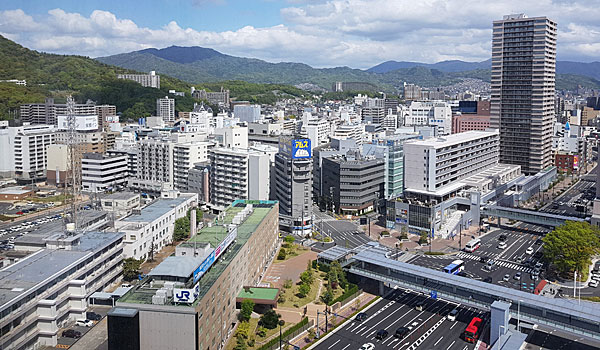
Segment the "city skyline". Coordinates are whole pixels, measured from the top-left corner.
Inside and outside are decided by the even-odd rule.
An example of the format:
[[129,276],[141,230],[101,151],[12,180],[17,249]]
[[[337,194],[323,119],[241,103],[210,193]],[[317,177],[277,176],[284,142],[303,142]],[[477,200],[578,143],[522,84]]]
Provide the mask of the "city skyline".
[[73,1],[19,2],[10,0],[0,5],[0,34],[29,48],[47,52],[97,57],[133,51],[151,47],[161,48],[173,45],[209,47],[229,55],[257,58],[272,62],[290,61],[304,63],[317,67],[347,66],[364,69],[388,60],[411,61],[430,63],[446,60],[483,61],[491,57],[491,22],[511,13],[524,13],[531,17],[545,15],[558,23],[557,60],[595,61],[600,53],[600,30],[591,11],[593,1],[540,1],[535,4],[524,4],[514,1],[500,1],[491,5],[475,1],[464,2],[450,1],[444,2],[444,9],[434,2],[414,4],[403,1],[390,2],[342,1],[259,1],[250,3],[231,0],[188,1],[184,0],[150,1],[142,7],[112,2],[87,2],[83,5]]

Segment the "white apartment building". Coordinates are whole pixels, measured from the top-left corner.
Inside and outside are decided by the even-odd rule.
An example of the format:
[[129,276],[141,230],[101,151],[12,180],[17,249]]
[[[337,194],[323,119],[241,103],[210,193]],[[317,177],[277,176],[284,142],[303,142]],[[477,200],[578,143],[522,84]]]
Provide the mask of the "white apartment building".
[[193,141],[195,142],[176,143],[173,149],[173,166],[174,186],[176,189],[183,190],[187,189],[188,185],[188,177],[190,169],[192,169],[196,163],[208,161],[209,157],[208,153],[214,144],[210,142],[200,141]]
[[160,89],[160,75],[157,75],[155,71],[150,71],[149,74],[118,74],[117,77],[119,79],[125,79],[134,81],[140,84],[145,87],[150,87]]
[[311,140],[311,148],[318,147],[329,142],[329,137],[331,133],[331,124],[328,120],[314,117],[310,116],[304,116],[301,131],[302,136]]
[[88,232],[74,236],[67,236],[61,233],[52,235],[45,239],[46,247],[0,270],[0,329],[0,349],[34,349],[44,346],[56,347],[60,330],[76,320],[86,318],[87,300],[94,292],[102,290],[116,281],[122,272],[123,246],[121,233]]
[[137,159],[137,170],[135,178],[129,180],[130,186],[137,189],[147,191],[160,192],[164,184],[172,187],[174,182],[173,165],[173,154],[174,142],[163,139],[147,139],[139,141]]
[[253,135],[261,135],[278,136],[282,134],[283,130],[283,123],[279,122],[273,123],[265,122],[260,123],[248,123],[248,134]]
[[451,133],[452,127],[452,110],[450,105],[445,102],[421,102],[413,101],[403,115],[404,117],[404,126],[417,126],[421,125],[438,126],[438,133],[442,135],[447,135]]
[[364,142],[363,138],[365,130],[364,124],[357,124],[349,125],[343,124],[335,127],[334,132],[333,130],[332,138],[343,139],[351,139],[355,140],[357,145],[362,145]]
[[212,134],[216,125],[213,115],[212,109],[201,104],[202,105],[196,105],[193,110],[190,114],[190,123],[185,125],[184,131],[189,132],[198,132],[208,134]]
[[240,126],[234,125],[235,126],[224,127],[218,128],[214,131],[216,140],[224,147],[233,148],[248,148],[248,128],[244,126]]
[[102,192],[115,189],[126,184],[128,179],[128,160],[126,155],[110,156],[99,153],[86,153],[81,160],[82,168],[82,175],[81,182],[83,191],[95,193]]
[[189,209],[197,204],[198,200],[198,194],[182,193],[175,198],[160,198],[138,211],[115,222],[115,230],[124,233],[123,242],[123,254],[125,258],[132,258],[144,260],[148,258],[152,251],[157,252],[172,242],[175,223],[176,219],[186,216]]
[[224,208],[231,204],[234,200],[239,199],[267,200],[269,197],[270,175],[270,158],[268,154],[259,151],[237,148],[231,148],[219,147],[213,149],[209,152],[211,165],[210,182],[210,192],[211,204],[220,208]]
[[404,142],[404,167],[405,186],[407,190],[414,191],[436,192],[442,188],[455,184],[460,180],[499,164],[499,131],[493,131],[470,131],[447,136],[422,140],[412,140]]
[[162,118],[163,121],[167,123],[171,123],[175,121],[175,99],[164,96],[166,97],[157,99],[156,116]]
[[9,178],[30,179],[41,178],[46,176],[47,162],[48,158],[47,151],[49,145],[56,143],[55,127],[51,125],[25,125],[18,127],[9,127],[0,129],[0,148],[2,152],[0,159],[0,176]]

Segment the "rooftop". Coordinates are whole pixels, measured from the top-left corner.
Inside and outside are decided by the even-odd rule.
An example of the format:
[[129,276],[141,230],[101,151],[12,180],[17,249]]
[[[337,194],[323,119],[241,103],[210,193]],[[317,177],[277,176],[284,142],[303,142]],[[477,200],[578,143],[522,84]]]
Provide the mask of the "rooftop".
[[451,146],[456,144],[474,140],[481,138],[493,136],[499,134],[497,130],[491,131],[470,131],[439,137],[431,138],[423,140],[410,140],[406,142],[406,145],[417,145],[421,146],[437,148],[441,148]]
[[139,196],[139,194],[132,192],[125,191],[123,192],[116,192],[102,196],[102,199],[107,200],[105,199],[112,200],[125,200],[130,199],[133,197]]
[[30,192],[31,192],[31,190],[23,188],[24,187],[6,187],[8,188],[4,188],[0,189],[0,194],[3,195],[15,195],[24,194]]
[[238,296],[238,298],[245,299],[254,299],[271,300],[275,300],[277,297],[279,292],[279,288],[274,288],[252,287],[243,287]]
[[141,209],[141,214],[132,214],[122,219],[121,221],[126,222],[150,222],[164,215],[175,207],[180,205],[194,196],[196,194],[182,194],[176,198],[161,198],[155,201],[149,205]]

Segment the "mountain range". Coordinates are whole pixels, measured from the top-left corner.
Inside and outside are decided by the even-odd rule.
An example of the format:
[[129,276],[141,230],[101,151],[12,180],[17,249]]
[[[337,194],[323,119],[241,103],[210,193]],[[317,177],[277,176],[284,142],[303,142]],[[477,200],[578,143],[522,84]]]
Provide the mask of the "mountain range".
[[[413,83],[426,87],[442,86],[460,82],[462,78],[475,78],[490,82],[491,59],[480,62],[468,62],[457,60],[444,61],[432,64],[401,61],[387,61],[365,70],[346,67],[324,68],[314,68],[306,64],[290,62],[271,63],[259,59],[239,57],[224,54],[209,48],[172,46],[161,49],[148,49],[98,58],[99,62],[140,71],[154,70],[162,74],[166,74],[194,84],[230,80],[239,80],[257,83],[297,84],[309,83],[329,90],[335,81],[359,81],[372,83],[387,91],[393,90],[405,82]],[[600,62],[585,63],[566,61],[557,61],[557,89],[574,89],[579,85],[594,88],[600,88]]]

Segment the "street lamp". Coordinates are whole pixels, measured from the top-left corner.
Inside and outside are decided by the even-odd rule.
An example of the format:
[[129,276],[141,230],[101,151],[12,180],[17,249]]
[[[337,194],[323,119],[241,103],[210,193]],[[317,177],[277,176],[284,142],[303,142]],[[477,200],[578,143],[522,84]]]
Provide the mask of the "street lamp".
[[280,344],[279,349],[282,349],[282,327],[285,323],[285,321],[283,320],[279,320],[278,323],[280,330],[280,337],[279,342]]

